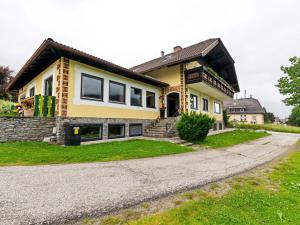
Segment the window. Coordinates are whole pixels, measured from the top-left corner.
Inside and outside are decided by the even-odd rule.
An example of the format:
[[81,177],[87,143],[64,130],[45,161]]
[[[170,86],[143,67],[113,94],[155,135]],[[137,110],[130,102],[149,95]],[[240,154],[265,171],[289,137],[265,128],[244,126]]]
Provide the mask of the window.
[[219,130],[222,130],[223,128],[223,124],[221,123],[219,123]]
[[247,121],[246,115],[240,115],[241,119],[241,122],[243,122]]
[[129,129],[129,136],[141,136],[143,133],[143,125],[141,124],[130,124]]
[[146,106],[149,108],[155,108],[155,93],[147,91],[146,94]]
[[125,125],[123,124],[109,124],[108,127],[108,138],[112,139],[113,138],[120,138],[125,136]]
[[198,109],[198,96],[191,94],[190,97],[190,105],[191,109]]
[[214,102],[214,113],[219,114],[221,114],[221,104],[217,102]]
[[81,98],[84,99],[98,100],[102,101],[103,99],[103,79],[98,77],[90,76],[92,75],[84,74],[82,72],[81,81]]
[[208,111],[208,106],[209,104],[208,99],[203,98],[203,111],[209,112]]
[[111,102],[125,104],[125,84],[118,83],[113,81],[110,81],[109,84],[109,101]]
[[142,90],[137,88],[131,87],[131,105],[136,106],[142,106]]
[[29,97],[31,97],[35,95],[35,87],[33,87],[29,89]]
[[80,130],[81,140],[82,142],[89,141],[98,140],[102,139],[102,126],[103,128],[102,124],[94,125],[94,124],[92,125],[87,125],[81,126]]
[[52,92],[53,80],[53,76],[52,76],[48,78],[44,81],[44,87],[45,87],[44,91],[44,95],[47,96],[52,96]]
[[20,96],[20,100],[23,100],[27,97],[25,96],[27,95],[23,94],[21,95]]

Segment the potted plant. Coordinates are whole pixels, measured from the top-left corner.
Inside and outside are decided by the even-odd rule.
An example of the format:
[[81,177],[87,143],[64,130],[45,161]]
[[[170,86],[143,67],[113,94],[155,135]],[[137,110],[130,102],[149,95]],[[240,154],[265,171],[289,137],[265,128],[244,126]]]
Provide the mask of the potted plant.
[[24,111],[24,117],[33,117],[34,115],[34,99],[32,98],[30,99],[29,99],[25,101],[22,102],[22,104]]
[[160,108],[160,118],[165,118],[165,110],[166,108],[164,104],[162,104],[162,106]]

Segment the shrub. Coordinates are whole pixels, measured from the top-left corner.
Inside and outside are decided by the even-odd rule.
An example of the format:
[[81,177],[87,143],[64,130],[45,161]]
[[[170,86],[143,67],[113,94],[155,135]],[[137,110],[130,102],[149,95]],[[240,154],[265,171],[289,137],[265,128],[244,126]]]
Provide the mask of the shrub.
[[190,112],[192,113],[183,113],[180,118],[178,122],[176,127],[180,137],[182,139],[190,141],[204,141],[215,120],[216,119],[212,118],[205,114],[199,114],[195,112]]
[[0,115],[3,116],[15,116],[16,114],[15,106],[13,102],[6,101],[2,100],[0,100]]
[[223,113],[223,119],[225,127],[226,127],[230,126],[229,121],[230,116],[228,115],[227,110],[224,110]]

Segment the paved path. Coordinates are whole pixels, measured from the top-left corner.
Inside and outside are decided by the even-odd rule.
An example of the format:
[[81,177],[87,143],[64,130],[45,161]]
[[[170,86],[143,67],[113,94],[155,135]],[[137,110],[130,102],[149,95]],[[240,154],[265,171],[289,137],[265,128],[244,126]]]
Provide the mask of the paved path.
[[209,182],[230,176],[245,171],[269,161],[283,153],[300,138],[300,136],[295,134],[273,133],[272,136],[254,142],[233,147],[226,150],[206,150],[189,153],[153,158],[103,163],[94,163],[63,165],[20,167],[0,167],[0,225],[19,224],[60,223],[66,219],[80,217],[87,214],[91,215],[100,214],[121,207],[137,203],[143,200],[155,198],[179,191],[198,187]]

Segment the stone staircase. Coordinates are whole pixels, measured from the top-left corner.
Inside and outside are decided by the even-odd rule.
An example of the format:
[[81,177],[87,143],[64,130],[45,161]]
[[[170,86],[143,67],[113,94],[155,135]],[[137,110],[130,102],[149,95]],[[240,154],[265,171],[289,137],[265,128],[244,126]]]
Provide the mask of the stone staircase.
[[169,118],[159,119],[154,123],[147,128],[144,134],[144,136],[149,137],[172,137],[177,136],[176,127],[177,117],[171,117]]

